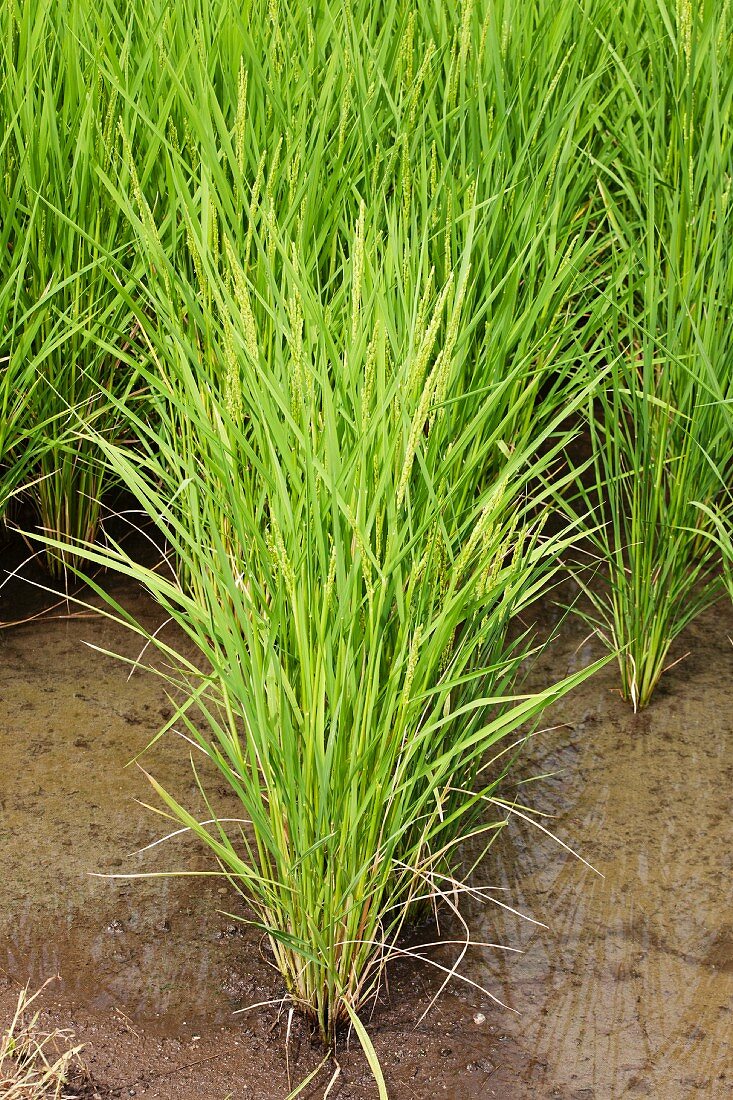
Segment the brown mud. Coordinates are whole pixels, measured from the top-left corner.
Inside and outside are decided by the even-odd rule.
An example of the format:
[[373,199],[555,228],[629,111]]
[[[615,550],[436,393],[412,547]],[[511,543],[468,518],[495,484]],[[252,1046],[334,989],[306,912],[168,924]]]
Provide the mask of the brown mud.
[[[374,1009],[370,1031],[394,1100],[554,1097],[733,1097],[733,1072],[728,1046],[733,1027],[733,913],[731,905],[733,759],[733,613],[723,601],[688,630],[674,656],[691,654],[670,672],[649,710],[636,717],[617,695],[611,666],[557,706],[528,746],[506,794],[553,816],[540,821],[603,873],[601,878],[520,817],[512,817],[475,879],[503,889],[498,898],[548,927],[530,924],[493,905],[469,905],[472,937],[522,948],[521,955],[472,946],[462,972],[504,1002],[504,1010],[472,986],[454,982],[420,1024],[415,1025],[440,985],[440,974],[426,965],[400,963],[389,975],[389,991]],[[43,1026],[73,1028],[93,1081],[85,1096],[280,1100],[322,1060],[306,1025],[290,1016],[261,934],[234,918],[248,914],[229,884],[217,877],[126,879],[93,876],[211,868],[203,851],[186,835],[136,855],[173,826],[139,804],[155,798],[140,767],[129,763],[155,735],[173,707],[159,678],[129,668],[83,643],[134,656],[141,646],[125,629],[93,615],[79,617],[63,607],[0,633],[0,1024],[10,1017],[19,986],[62,975],[44,994]],[[194,808],[201,805],[183,741],[170,734],[144,755],[141,764]],[[537,685],[559,677],[600,653],[577,621],[569,621],[530,674]],[[377,1096],[366,1062],[355,1040],[336,1053],[340,1073],[329,1096],[352,1100]],[[44,594],[12,582],[0,591],[0,620],[21,619],[51,601]],[[114,596],[150,629],[160,628],[160,613],[136,587],[114,580]],[[332,1060],[301,1096],[320,1097],[337,1067]],[[232,800],[214,781],[216,810],[236,817]],[[453,960],[446,946],[430,953],[443,966]],[[550,629],[556,612],[545,608],[540,629]],[[264,1000],[275,1003],[235,1015],[235,1011]]]

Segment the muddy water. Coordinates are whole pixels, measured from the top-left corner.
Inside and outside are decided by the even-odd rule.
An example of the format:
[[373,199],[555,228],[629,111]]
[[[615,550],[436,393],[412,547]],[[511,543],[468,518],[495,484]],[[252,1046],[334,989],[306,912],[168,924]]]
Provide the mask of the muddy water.
[[[463,1012],[467,1067],[504,1062],[513,1067],[511,1085],[479,1087],[474,1073],[442,1095],[524,1097],[733,1096],[729,1043],[733,1029],[733,949],[731,799],[733,788],[733,646],[733,616],[723,604],[686,633],[689,658],[675,669],[650,710],[636,718],[616,696],[610,669],[554,710],[551,729],[534,737],[522,762],[519,780],[546,777],[517,787],[520,800],[555,816],[545,823],[603,873],[593,873],[521,819],[512,821],[481,872],[482,881],[505,887],[504,899],[548,927],[532,926],[493,907],[472,912],[473,937],[520,946],[521,956],[474,949],[467,972],[516,1011],[503,1011],[457,987],[446,1019],[456,1024]],[[259,959],[259,941],[224,914],[239,907],[228,886],[216,878],[129,880],[94,878],[88,872],[124,873],[208,866],[196,844],[183,838],[136,856],[136,851],[167,828],[134,800],[150,798],[145,776],[129,762],[153,736],[172,707],[160,682],[90,650],[84,642],[132,655],[138,647],[126,632],[100,619],[46,617],[0,635],[0,837],[4,870],[0,882],[0,967],[19,983],[61,971],[67,998],[93,1012],[112,1011],[163,1034],[231,1020],[231,1008],[276,995],[277,981],[263,965],[242,966],[242,958]],[[145,756],[144,765],[192,807],[198,801],[183,742],[170,737]],[[589,644],[577,652],[584,631],[571,625],[533,676],[544,683],[597,654]],[[117,596],[152,629],[160,625],[158,613],[134,588],[117,585]],[[7,588],[1,619],[29,610],[18,594],[10,607]],[[488,1017],[485,1028],[472,1028],[472,1013],[480,1008]],[[223,790],[217,791],[221,812],[236,813]]]
[[[234,974],[246,930],[216,910],[242,912],[239,900],[223,879],[167,877],[132,881],[96,875],[146,874],[177,869],[211,870],[197,844],[184,836],[139,855],[139,850],[176,827],[139,804],[145,801],[160,805],[140,767],[146,768],[187,804],[205,813],[193,778],[186,744],[176,736],[159,742],[135,762],[173,710],[163,683],[151,674],[130,674],[127,665],[89,649],[89,643],[134,658],[143,645],[126,630],[96,616],[67,615],[64,605],[50,615],[0,633],[0,836],[3,870],[0,880],[0,968],[18,981],[35,983],[54,973],[62,973],[66,995],[100,1010],[110,1008],[168,1030],[203,1019],[216,1021],[232,1018],[228,986],[237,981],[236,997],[248,994]],[[142,623],[151,629],[160,628],[160,614],[135,588],[117,585],[116,594]],[[18,618],[34,609],[26,591],[6,591],[2,618]],[[237,812],[215,778],[210,786],[219,812],[233,817]],[[259,1000],[261,990],[253,987],[251,1000]]]
[[[682,640],[690,656],[671,672],[649,710],[635,717],[617,695],[611,668],[557,708],[551,717],[565,726],[536,735],[521,767],[525,777],[551,775],[540,783],[519,786],[516,797],[556,816],[541,822],[575,848],[604,876],[593,873],[521,820],[508,827],[492,870],[513,905],[549,927],[539,928],[489,909],[475,916],[482,938],[503,937],[503,942],[524,948],[523,956],[487,956],[479,969],[486,985],[521,1015],[506,1015],[504,1034],[528,1056],[517,1096],[578,1096],[727,1097],[733,1093],[733,649],[726,635],[733,635],[730,605],[721,604],[690,629]],[[559,673],[592,656],[592,647],[575,652],[582,633],[572,628],[538,676]]]

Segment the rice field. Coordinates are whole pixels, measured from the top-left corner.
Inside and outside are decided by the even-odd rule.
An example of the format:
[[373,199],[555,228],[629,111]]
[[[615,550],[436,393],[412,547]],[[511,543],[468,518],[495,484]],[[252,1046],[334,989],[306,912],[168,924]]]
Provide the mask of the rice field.
[[[318,1040],[319,1059],[280,1095],[344,1095],[339,1058],[348,1040],[363,1050],[374,1096],[393,1096],[373,1039],[392,970],[416,962],[415,928],[454,948],[449,965],[428,956],[436,983],[417,1023],[457,987],[501,999],[491,976],[471,977],[462,964],[498,905],[479,868],[502,874],[505,829],[520,820],[546,834],[541,777],[525,792],[513,778],[536,731],[547,728],[565,698],[610,682],[634,717],[683,685],[685,640],[733,595],[733,244],[729,211],[733,156],[733,15],[728,4],[682,0],[531,0],[323,0],[322,4],[220,0],[4,0],[0,15],[0,533],[6,547],[0,586],[0,641],[53,613],[108,622],[116,643],[94,642],[89,667],[113,649],[135,679],[149,677],[171,701],[134,751],[149,790],[150,844],[165,833],[162,866],[110,872],[141,892],[183,873],[214,877],[276,969],[280,1011]],[[151,763],[161,742],[180,754],[188,779],[171,786]],[[585,660],[552,659],[573,629],[593,639]],[[27,612],[15,575],[29,579],[46,602]],[[119,594],[121,584],[146,593],[145,613]],[[177,843],[198,842],[182,868]]]

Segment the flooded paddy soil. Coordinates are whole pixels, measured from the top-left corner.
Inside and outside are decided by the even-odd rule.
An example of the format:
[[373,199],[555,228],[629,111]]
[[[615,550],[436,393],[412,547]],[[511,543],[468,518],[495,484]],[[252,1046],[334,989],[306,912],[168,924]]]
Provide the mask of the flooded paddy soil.
[[[389,993],[373,1012],[371,1031],[394,1100],[554,1097],[733,1097],[733,912],[731,904],[733,768],[733,623],[730,605],[723,601],[687,632],[675,657],[688,650],[646,713],[636,717],[617,696],[611,667],[554,709],[543,732],[533,736],[508,793],[554,817],[542,822],[603,873],[603,879],[520,818],[513,818],[477,875],[481,882],[505,888],[500,898],[548,927],[533,926],[494,906],[471,911],[472,936],[521,948],[522,955],[472,948],[463,971],[509,1006],[502,1010],[474,988],[455,982],[418,1027],[414,1026],[440,985],[438,971],[402,963],[390,972]],[[210,868],[198,844],[184,837],[137,855],[138,850],[166,832],[166,823],[134,800],[150,801],[145,774],[131,762],[172,711],[162,682],[90,649],[84,642],[132,656],[140,646],[128,632],[100,617],[66,617],[63,607],[0,634],[0,1026],[9,1020],[19,985],[61,975],[44,993],[44,1026],[70,1027],[85,1046],[91,1096],[205,1100],[280,1099],[322,1059],[304,1024],[293,1022],[277,1004],[233,1016],[236,1010],[283,993],[261,937],[228,914],[247,915],[228,883],[215,877],[128,880],[91,875]],[[145,754],[142,765],[193,807],[199,802],[183,741],[170,735]],[[599,655],[580,624],[571,621],[531,674],[541,684]],[[341,1072],[330,1096],[361,1100],[377,1093],[355,1042],[337,1053]],[[49,599],[15,583],[0,590],[0,620],[24,618]],[[112,580],[115,596],[150,628],[160,627],[160,613],[135,587]],[[237,808],[214,780],[218,811],[234,817]],[[304,1096],[321,1096],[335,1067],[331,1063]],[[453,961],[448,947],[431,954],[442,965]],[[543,610],[539,628],[550,629],[555,611]]]

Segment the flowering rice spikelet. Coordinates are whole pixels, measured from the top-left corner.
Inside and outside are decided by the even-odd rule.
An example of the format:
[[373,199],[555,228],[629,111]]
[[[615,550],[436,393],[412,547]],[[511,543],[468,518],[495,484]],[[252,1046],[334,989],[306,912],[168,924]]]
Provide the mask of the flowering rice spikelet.
[[351,84],[352,78],[351,59],[348,50],[346,50],[344,63],[345,77],[342,91],[341,104],[338,133],[338,158],[342,155],[345,143],[349,117],[351,109]]
[[471,43],[472,26],[474,7],[474,0],[463,0],[460,36],[459,61],[460,72],[464,74]]
[[472,529],[469,537],[462,548],[454,564],[456,578],[464,577],[479,546],[489,546],[495,538],[496,530],[503,531],[503,527],[497,527],[497,521],[501,516],[504,509],[499,507],[507,490],[506,477],[500,477],[497,482]]
[[241,424],[244,416],[239,366],[231,323],[226,323],[224,330],[224,340],[225,362],[226,366],[224,382],[224,404],[228,415],[235,425]]
[[446,85],[446,103],[449,110],[454,110],[458,90],[459,80],[459,34],[454,34],[452,42]]
[[366,433],[371,413],[371,404],[373,393],[375,377],[376,360],[382,336],[382,323],[379,317],[375,323],[373,334],[368,347],[366,357],[364,382],[362,394],[362,433]]
[[329,534],[330,547],[329,564],[326,582],[324,589],[324,610],[326,613],[331,606],[336,574],[337,557],[336,554],[336,546],[331,535]]
[[505,19],[502,25],[502,29],[500,51],[502,59],[506,58],[507,53],[512,34],[512,27],[509,19]]
[[207,300],[210,295],[210,291],[208,279],[205,273],[198,243],[195,236],[190,216],[186,211],[184,217],[188,249],[194,265],[194,269],[198,283],[202,299]]
[[352,278],[352,318],[351,333],[352,343],[356,340],[358,332],[362,293],[362,285],[364,270],[364,240],[366,207],[363,199],[360,203],[354,245],[353,271]]
[[452,239],[453,217],[453,193],[450,188],[447,193],[446,212],[444,231],[444,265],[446,276],[450,274],[452,270]]
[[430,41],[425,51],[425,55],[418,71],[412,88],[410,94],[410,107],[408,119],[408,130],[411,132],[415,129],[418,107],[420,103],[422,90],[436,49],[434,43]]
[[[423,333],[415,354],[413,364],[407,379],[406,391],[409,398],[423,382],[428,363],[434,347],[437,334],[442,318],[442,313],[453,279],[452,273],[442,290],[434,310],[429,324]],[[431,269],[425,290],[418,308],[418,315],[424,320],[427,311],[429,300],[428,293],[432,291],[434,269]]]
[[554,93],[560,81],[562,74],[568,63],[574,51],[574,47],[571,45],[560,63],[547,91],[543,104],[536,121],[532,140],[532,144],[535,145],[541,130],[542,121],[548,109]]
[[257,364],[259,360],[259,351],[256,324],[252,309],[248,285],[242,267],[237,258],[228,237],[225,237],[225,249],[234,288],[235,297],[243,323],[243,338],[245,350],[253,364]]
[[402,693],[402,707],[404,708],[409,704],[412,686],[417,666],[424,629],[423,624],[418,624],[415,629],[411,640]]
[[216,205],[212,196],[209,203],[209,236],[212,258],[215,265],[218,266],[220,251],[218,216]]
[[402,201],[403,215],[406,224],[409,223],[411,208],[411,198],[412,188],[409,143],[409,136],[404,134],[402,144],[401,170],[402,180]]
[[244,267],[247,268],[249,264],[255,222],[258,214],[261,189],[263,180],[266,157],[266,151],[263,151],[260,157],[257,170],[252,188],[249,207],[248,225],[245,243],[244,258]]
[[691,0],[677,0],[677,21],[679,40],[680,45],[686,61],[688,76],[690,71],[692,51],[693,17],[692,4]]
[[[421,397],[410,427],[403,468],[396,495],[396,502],[398,509],[402,506],[409,481],[419,440],[423,431],[435,390],[437,369],[440,365],[438,361],[423,385]],[[429,326],[417,355],[415,363],[415,377],[421,377],[426,367],[433,349],[446,300],[453,281],[452,274],[442,291]]]
[[244,177],[246,163],[245,159],[246,147],[247,96],[248,75],[242,58],[240,62],[238,88],[237,108],[235,122],[235,158],[240,177]]
[[[422,333],[425,326],[428,309],[434,293],[434,284],[435,268],[433,264],[429,273],[424,290],[419,302],[414,328],[416,333]],[[410,377],[411,384],[415,381],[414,375]]]
[[[292,363],[291,383],[294,408],[302,401],[304,394],[303,329],[304,320],[301,295],[296,282],[287,301],[288,320],[289,325],[287,338],[290,350]],[[292,248],[292,262],[295,269],[297,262],[296,250],[293,243]]]
[[[165,255],[163,247],[151,209],[142,191],[135,163],[124,126],[120,119],[119,130],[122,139],[126,165],[129,173],[132,190],[144,226],[149,239],[154,242],[161,256]],[[169,299],[172,297],[170,278],[166,267],[163,263],[164,279]]]
[[445,398],[449,379],[453,354],[458,335],[458,329],[464,302],[469,283],[469,270],[459,284],[455,303],[451,313],[446,332],[444,343],[440,353],[440,363],[436,377],[435,396],[434,400],[437,407],[431,415],[431,428],[435,417],[442,414],[444,410],[442,404]]
[[438,207],[437,200],[438,196],[437,189],[438,173],[437,166],[437,149],[435,140],[433,140],[431,148],[430,166],[429,173],[429,192],[428,196],[431,207],[431,225],[435,225],[437,221],[438,211]]
[[[731,0],[724,0],[722,8],[720,12],[718,29],[716,39],[716,51],[720,56],[726,43],[727,30],[729,9]],[[723,57],[719,57],[719,64],[723,61]],[[729,41],[728,48],[729,50],[732,44]]]
[[270,507],[270,523],[265,536],[269,552],[284,581],[293,609],[295,608],[295,574],[287,553],[281,529],[275,516],[274,509]]

